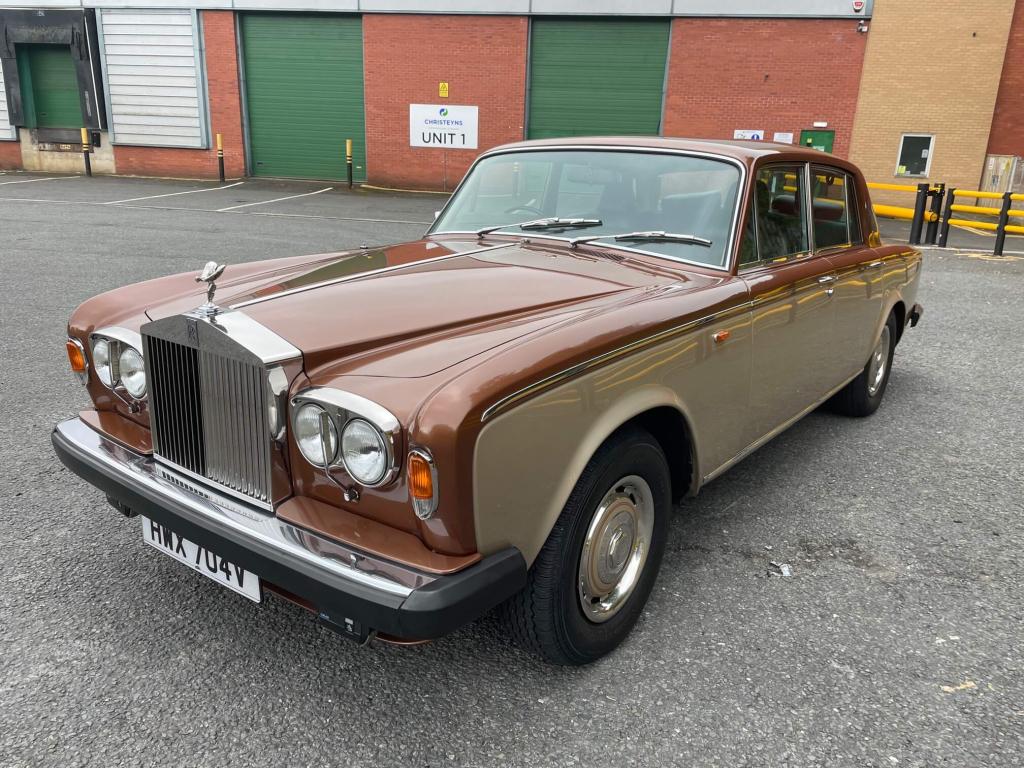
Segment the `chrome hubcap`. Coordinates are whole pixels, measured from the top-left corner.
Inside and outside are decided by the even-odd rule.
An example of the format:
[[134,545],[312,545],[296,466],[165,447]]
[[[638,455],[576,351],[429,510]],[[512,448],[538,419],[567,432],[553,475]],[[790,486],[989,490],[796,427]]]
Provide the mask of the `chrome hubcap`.
[[653,531],[654,515],[653,495],[647,482],[639,476],[632,475],[623,478],[610,488],[598,505],[587,531],[580,560],[578,576],[578,594],[584,615],[592,622],[599,623],[609,620],[625,604],[639,580],[645,564]]
[[868,394],[873,397],[880,389],[885,377],[891,342],[890,326],[886,325],[883,329],[881,336],[869,362],[868,375]]

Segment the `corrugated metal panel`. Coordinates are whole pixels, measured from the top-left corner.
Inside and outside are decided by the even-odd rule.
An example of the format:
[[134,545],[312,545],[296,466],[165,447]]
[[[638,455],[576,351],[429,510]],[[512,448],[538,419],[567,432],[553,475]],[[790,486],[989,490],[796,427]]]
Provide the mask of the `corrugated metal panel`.
[[601,19],[576,20],[560,19],[534,19],[531,26],[529,123],[528,137],[532,139],[585,135],[655,135],[659,133],[670,27],[669,20]]
[[246,98],[253,175],[329,179],[345,179],[345,139],[352,138],[355,180],[365,180],[365,127],[363,81],[363,48],[361,18],[348,16],[260,15],[243,15],[242,29]]
[[122,144],[202,148],[207,145],[201,62],[198,55],[196,19],[194,12],[169,10],[157,12],[102,10],[100,14],[103,60],[113,143]]
[[16,134],[14,128],[9,121],[9,113],[7,104],[4,78],[2,68],[0,66],[0,140],[13,140]]

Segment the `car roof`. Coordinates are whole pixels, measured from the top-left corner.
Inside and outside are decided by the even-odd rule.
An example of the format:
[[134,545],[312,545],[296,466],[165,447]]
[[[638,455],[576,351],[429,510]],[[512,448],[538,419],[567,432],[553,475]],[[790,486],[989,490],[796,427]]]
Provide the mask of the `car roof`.
[[734,158],[750,163],[763,157],[778,156],[800,161],[820,162],[827,158],[830,163],[835,164],[835,156],[821,151],[794,145],[758,141],[703,139],[647,136],[581,136],[516,142],[495,147],[489,152],[499,152],[504,150],[536,148],[540,149],[573,148],[585,146],[662,149],[711,153]]

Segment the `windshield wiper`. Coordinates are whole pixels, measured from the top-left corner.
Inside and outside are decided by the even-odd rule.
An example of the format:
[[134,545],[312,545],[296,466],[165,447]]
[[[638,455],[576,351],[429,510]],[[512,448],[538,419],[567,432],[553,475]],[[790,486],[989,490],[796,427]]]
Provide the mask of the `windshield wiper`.
[[575,238],[570,241],[570,246],[574,248],[583,243],[609,239],[621,242],[672,242],[699,245],[705,247],[711,247],[713,243],[708,239],[690,234],[669,233],[662,231],[638,231],[629,233],[614,235],[609,234]]
[[486,227],[476,230],[476,236],[481,237],[487,234],[500,230],[515,227],[525,230],[536,230],[582,228],[598,226],[602,226],[602,221],[598,219],[550,217],[546,218],[536,219],[516,224],[506,224]]

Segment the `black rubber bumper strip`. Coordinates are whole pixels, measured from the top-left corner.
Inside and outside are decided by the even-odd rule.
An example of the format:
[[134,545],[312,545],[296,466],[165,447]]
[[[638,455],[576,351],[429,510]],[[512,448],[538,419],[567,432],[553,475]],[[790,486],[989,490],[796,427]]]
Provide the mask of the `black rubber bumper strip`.
[[89,455],[55,430],[51,439],[58,457],[70,470],[122,505],[157,522],[266,580],[306,600],[334,624],[342,624],[344,619],[360,622],[364,627],[401,638],[432,639],[448,633],[481,616],[520,590],[526,583],[526,565],[522,554],[515,547],[502,550],[459,572],[442,576],[405,596],[390,594],[319,569],[304,560],[257,541],[240,541],[231,529],[145,487],[130,484],[108,467],[90,459]]

